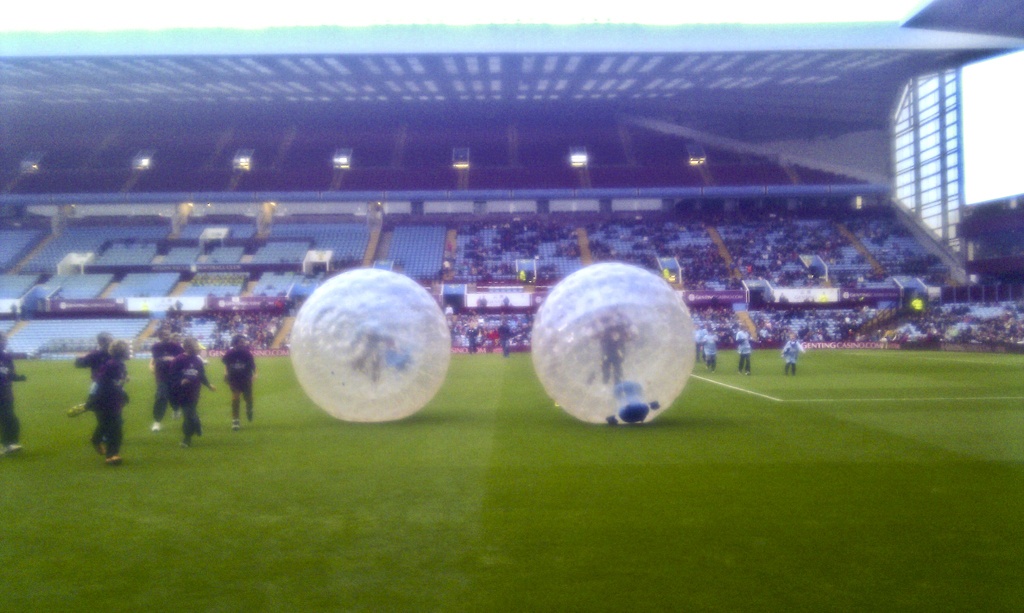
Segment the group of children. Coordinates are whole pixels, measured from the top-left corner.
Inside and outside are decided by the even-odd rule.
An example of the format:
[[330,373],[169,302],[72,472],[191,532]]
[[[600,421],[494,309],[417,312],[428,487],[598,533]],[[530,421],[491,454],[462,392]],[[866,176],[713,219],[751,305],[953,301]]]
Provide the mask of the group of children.
[[[158,342],[151,347],[150,371],[154,372],[156,387],[153,409],[154,421],[150,431],[159,433],[168,405],[172,408],[174,417],[182,417],[183,447],[190,447],[194,436],[202,436],[202,426],[198,412],[198,404],[202,387],[215,391],[216,387],[207,379],[204,359],[200,356],[201,346],[195,338],[189,337],[181,341],[167,329],[160,331]],[[221,358],[225,366],[225,379],[232,393],[232,430],[240,430],[240,411],[241,399],[245,400],[247,420],[251,422],[253,418],[253,380],[256,376],[256,364],[246,336],[236,335],[232,337],[230,349]]]
[[[697,362],[703,362],[709,372],[715,372],[717,367],[718,337],[714,330],[708,331],[699,327],[694,332],[696,351]],[[734,338],[739,356],[738,372],[747,376],[751,375],[751,364],[752,344],[751,335],[745,330],[741,329],[736,333]],[[785,362],[784,375],[796,375],[796,367],[798,355],[805,352],[805,349],[795,333],[791,333],[789,339],[782,348],[781,354]]]
[[[76,359],[75,367],[91,369],[91,384],[86,401],[67,411],[71,418],[86,412],[95,413],[97,422],[90,440],[95,450],[104,456],[107,465],[116,466],[123,462],[120,454],[123,437],[123,410],[130,398],[124,388],[129,379],[126,362],[131,356],[130,344],[105,332],[98,335],[96,349]],[[156,378],[156,392],[153,408],[154,421],[151,431],[159,433],[168,405],[182,418],[183,447],[191,447],[193,436],[202,436],[202,425],[197,411],[202,386],[214,391],[216,387],[208,380],[199,342],[191,336],[182,340],[171,335],[169,331],[160,331],[158,342],[153,347],[150,368]],[[240,402],[245,401],[247,420],[253,420],[253,380],[256,375],[256,364],[245,337],[237,334],[232,340],[231,347],[222,358],[226,370],[225,379],[232,393],[232,430],[240,430]],[[14,411],[13,381],[25,381],[25,376],[16,373],[12,356],[6,352],[7,337],[0,331],[0,455],[20,452],[20,423]]]

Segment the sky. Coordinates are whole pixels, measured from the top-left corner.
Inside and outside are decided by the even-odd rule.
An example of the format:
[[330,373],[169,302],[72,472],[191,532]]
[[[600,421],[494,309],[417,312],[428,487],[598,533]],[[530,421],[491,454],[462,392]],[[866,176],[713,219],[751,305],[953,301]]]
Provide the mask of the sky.
[[4,8],[0,33],[120,32],[206,28],[255,29],[326,26],[357,27],[388,25],[421,25],[551,24],[556,25],[603,24],[633,24],[673,26],[697,24],[797,24],[902,22],[925,3],[920,0],[724,0],[696,1],[634,0],[619,3],[601,2],[530,0],[496,2],[456,0],[440,3],[418,2],[411,0],[375,0],[371,2],[324,2],[320,0],[291,0],[277,3],[194,0],[178,0],[168,3],[118,0],[55,0],[49,3],[15,2]]

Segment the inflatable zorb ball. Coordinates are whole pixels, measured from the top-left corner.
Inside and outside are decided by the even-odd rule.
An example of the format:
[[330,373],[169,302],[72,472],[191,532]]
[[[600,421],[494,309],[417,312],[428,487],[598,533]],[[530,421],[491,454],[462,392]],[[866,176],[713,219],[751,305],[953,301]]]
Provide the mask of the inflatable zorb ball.
[[341,420],[357,422],[378,422],[402,419],[421,409],[436,393],[444,381],[450,359],[450,333],[444,316],[437,303],[424,288],[406,276],[379,269],[357,269],[335,276],[316,289],[299,311],[291,334],[290,355],[299,383],[308,396],[326,412]]
[[532,336],[532,359],[540,381],[555,403],[580,420],[592,423],[644,423],[652,420],[671,404],[684,388],[695,363],[695,346],[692,320],[688,310],[674,290],[659,276],[634,266],[618,263],[600,263],[583,268],[559,282],[544,301],[536,316]]

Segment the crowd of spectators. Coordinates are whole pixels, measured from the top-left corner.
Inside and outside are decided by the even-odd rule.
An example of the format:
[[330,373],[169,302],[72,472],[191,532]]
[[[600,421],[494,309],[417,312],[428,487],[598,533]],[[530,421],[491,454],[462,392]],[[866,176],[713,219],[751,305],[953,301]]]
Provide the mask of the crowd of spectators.
[[930,253],[895,219],[890,211],[879,211],[870,216],[855,217],[843,222],[854,233],[865,247],[881,265],[886,275],[905,275],[919,277],[933,285],[940,285],[946,282],[948,275],[948,270],[934,254]]
[[578,240],[572,226],[547,223],[532,219],[516,220],[500,223],[481,221],[464,223],[458,227],[456,244],[446,246],[444,273],[445,279],[457,282],[515,282],[517,278],[516,260],[536,260],[538,267],[537,276],[552,279],[559,277],[559,272],[548,260],[579,258]]
[[1006,302],[984,305],[951,304],[934,307],[903,322],[888,333],[890,340],[948,342],[962,344],[1024,344],[1024,301],[1018,302]]
[[[928,252],[888,210],[850,214],[849,210],[805,213],[769,208],[750,210],[666,219],[660,215],[593,219],[584,224],[590,254],[594,262],[618,261],[657,271],[659,258],[675,258],[679,263],[683,286],[693,289],[728,289],[741,287],[743,280],[763,279],[778,287],[875,286],[895,275],[918,276],[935,285],[945,282],[948,272],[936,256]],[[447,249],[445,268],[447,280],[458,282],[503,282],[516,280],[516,259],[538,259],[539,276],[558,280],[560,270],[545,261],[552,256],[578,259],[581,251],[574,224],[545,223],[530,219],[517,219],[508,223],[480,222],[463,223],[457,230],[458,241]],[[710,236],[712,227],[719,234],[732,260],[731,267]],[[852,243],[837,225],[844,223],[861,244]],[[866,249],[880,266],[874,266],[861,251]]]
[[250,347],[254,349],[271,349],[284,318],[283,314],[257,311],[231,312],[194,314],[181,312],[169,312],[164,324],[174,333],[184,336],[195,336],[207,349],[225,350],[230,347],[232,337],[240,334],[249,339]]
[[501,347],[499,327],[504,321],[510,328],[510,345],[513,351],[529,350],[533,323],[533,314],[519,313],[498,315],[490,314],[484,315],[471,311],[467,311],[456,314],[449,314],[447,317],[451,334],[452,348],[458,350],[475,351],[486,352],[499,351]]
[[858,309],[808,309],[758,310],[748,312],[757,329],[757,337],[760,342],[773,345],[785,343],[791,333],[795,333],[800,340],[806,342],[839,342],[872,340],[861,330],[878,314],[876,309],[866,307]]

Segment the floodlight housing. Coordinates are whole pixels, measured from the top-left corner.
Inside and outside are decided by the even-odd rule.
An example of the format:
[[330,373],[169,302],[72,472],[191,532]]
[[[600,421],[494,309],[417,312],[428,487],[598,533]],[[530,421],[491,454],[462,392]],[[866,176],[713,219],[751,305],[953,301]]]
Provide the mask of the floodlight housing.
[[34,174],[40,172],[41,168],[41,161],[44,155],[44,152],[32,152],[24,157],[20,164],[20,172],[23,174]]
[[248,172],[252,170],[254,149],[238,149],[235,154],[233,160],[233,167],[235,171],[242,172]]
[[707,161],[706,153],[702,145],[695,143],[689,143],[686,145],[688,156],[688,162],[690,166],[698,166],[705,165]]
[[353,156],[353,150],[350,148],[339,148],[335,150],[332,160],[333,168],[337,170],[346,170],[351,167]]
[[575,168],[585,168],[588,164],[589,160],[586,147],[580,146],[570,147],[570,152],[569,161],[571,166]]
[[465,170],[470,168],[470,148],[454,148],[452,154],[452,167],[459,170]]
[[155,151],[151,149],[145,149],[137,152],[132,161],[132,169],[136,171],[146,171],[151,169],[153,158]]

